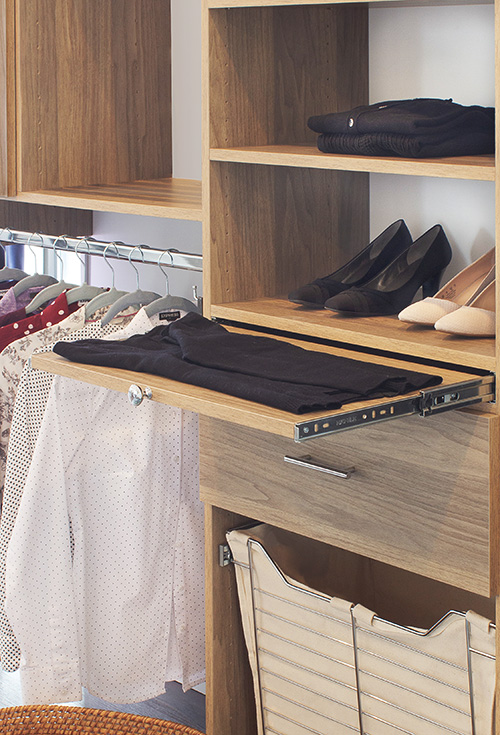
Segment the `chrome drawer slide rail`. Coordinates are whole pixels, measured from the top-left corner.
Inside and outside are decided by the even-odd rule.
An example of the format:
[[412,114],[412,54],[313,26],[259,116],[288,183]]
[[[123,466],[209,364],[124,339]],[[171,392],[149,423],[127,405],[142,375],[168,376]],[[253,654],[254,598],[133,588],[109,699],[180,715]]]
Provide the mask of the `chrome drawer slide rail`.
[[309,420],[295,423],[294,440],[300,442],[335,433],[360,426],[397,418],[414,415],[425,417],[446,411],[485,402],[492,402],[495,398],[495,375],[480,376],[459,383],[423,390],[416,396],[403,397],[391,402],[387,401],[367,408],[344,412],[325,417],[320,420]]

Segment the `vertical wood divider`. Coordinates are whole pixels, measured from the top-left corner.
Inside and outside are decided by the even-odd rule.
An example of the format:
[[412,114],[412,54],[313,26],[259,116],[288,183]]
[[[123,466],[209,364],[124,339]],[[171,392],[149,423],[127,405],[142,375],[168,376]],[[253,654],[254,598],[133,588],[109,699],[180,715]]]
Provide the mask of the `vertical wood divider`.
[[218,546],[226,541],[225,535],[227,530],[247,522],[248,518],[206,504],[205,513],[206,560],[206,630],[207,638],[206,729],[207,735],[256,735],[257,729],[252,677],[242,630],[239,604],[233,567],[220,567],[218,561]]
[[15,77],[15,23],[14,0],[0,0],[0,88],[1,92],[0,103],[0,196],[13,196],[16,192],[16,100]]

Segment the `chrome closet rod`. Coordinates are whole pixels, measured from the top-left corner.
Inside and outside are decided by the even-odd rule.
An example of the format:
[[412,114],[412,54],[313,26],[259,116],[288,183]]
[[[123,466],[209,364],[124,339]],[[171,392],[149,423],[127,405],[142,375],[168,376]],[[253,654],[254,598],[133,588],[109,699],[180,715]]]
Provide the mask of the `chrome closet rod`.
[[106,258],[124,259],[158,265],[160,261],[162,267],[171,267],[185,270],[202,271],[202,255],[183,252],[169,248],[163,250],[150,247],[144,244],[136,245],[130,245],[119,241],[107,242],[94,239],[90,237],[72,237],[63,235],[57,236],[14,230],[7,227],[3,231],[0,227],[0,243],[35,246],[75,253],[75,249],[79,245],[78,251],[80,255],[102,255],[107,247]]

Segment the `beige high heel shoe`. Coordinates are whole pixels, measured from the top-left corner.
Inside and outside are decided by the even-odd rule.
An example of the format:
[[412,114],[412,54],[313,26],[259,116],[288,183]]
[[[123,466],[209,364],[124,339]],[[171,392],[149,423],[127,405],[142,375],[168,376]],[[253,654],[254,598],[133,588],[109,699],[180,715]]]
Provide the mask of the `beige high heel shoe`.
[[495,263],[495,256],[494,249],[492,249],[462,270],[449,281],[433,296],[411,304],[399,313],[398,318],[402,321],[410,323],[432,326],[444,316],[466,305],[476,297],[485,286],[484,282]]
[[466,305],[444,316],[435,323],[435,329],[449,334],[479,337],[494,337],[496,320],[495,307],[495,272],[493,267],[490,273],[490,278],[483,289]]

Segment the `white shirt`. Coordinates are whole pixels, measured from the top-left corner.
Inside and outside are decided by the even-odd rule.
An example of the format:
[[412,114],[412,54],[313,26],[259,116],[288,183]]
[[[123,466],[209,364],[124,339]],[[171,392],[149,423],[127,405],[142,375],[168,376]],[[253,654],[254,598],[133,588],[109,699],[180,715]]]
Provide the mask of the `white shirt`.
[[0,499],[2,493],[4,481],[11,422],[18,383],[25,363],[36,349],[55,342],[74,332],[83,328],[85,324],[84,306],[68,316],[62,321],[31,334],[22,337],[6,346],[0,354]]
[[[44,371],[32,369],[29,362],[16,360],[12,365],[13,370],[8,373],[12,378],[22,366],[22,373],[17,386],[13,386],[9,394],[15,394],[15,399],[10,430],[0,526],[0,658],[2,670],[15,672],[20,666],[20,650],[5,613],[5,567],[7,547],[10,540],[45,409],[54,376]],[[115,333],[120,339],[140,331],[147,331],[156,325],[155,320],[149,320],[142,310],[134,315],[120,315],[103,327],[99,318],[85,323],[78,329],[63,333],[56,341],[72,341],[80,339],[101,338],[112,339]],[[33,347],[33,353],[52,351],[55,341],[41,346]],[[79,313],[78,322],[81,326],[83,311]],[[98,313],[101,317],[108,310],[104,309]],[[72,314],[72,326],[76,325]],[[12,354],[18,354],[16,349]]]
[[[7,554],[6,587],[6,612],[22,651],[21,678],[25,704],[79,700],[82,686],[94,695],[116,703],[146,700],[164,692],[164,681],[178,679],[185,689],[204,681],[203,507],[198,498],[198,422],[195,414],[148,401],[134,409],[121,394],[57,376],[53,383]],[[70,523],[74,538],[74,560],[71,556]]]

